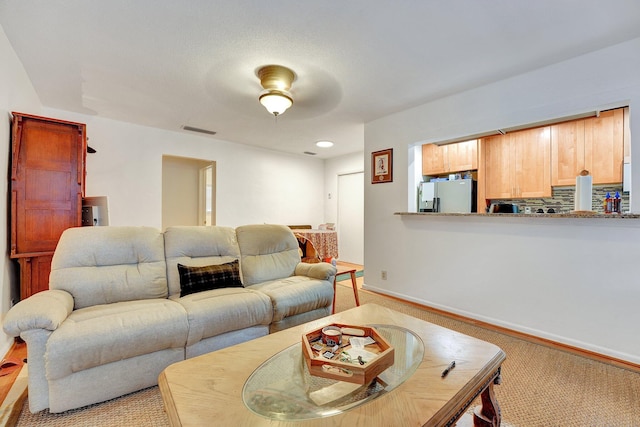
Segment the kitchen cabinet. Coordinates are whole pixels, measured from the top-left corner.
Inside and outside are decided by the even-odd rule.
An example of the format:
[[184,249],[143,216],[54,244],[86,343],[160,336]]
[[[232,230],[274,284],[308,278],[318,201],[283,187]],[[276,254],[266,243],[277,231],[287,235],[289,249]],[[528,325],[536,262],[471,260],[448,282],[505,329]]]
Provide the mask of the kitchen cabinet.
[[512,133],[483,138],[484,162],[484,179],[485,191],[484,198],[489,199],[506,199],[551,197],[550,158],[550,126],[517,131]]
[[452,144],[445,146],[447,149],[449,164],[449,172],[457,172],[473,170],[477,169],[477,140],[473,140]]
[[10,181],[11,179],[10,257],[17,260],[20,270],[20,282],[21,300],[35,293],[47,289],[52,256],[60,236],[66,228],[81,226],[81,211],[84,192],[86,152],[86,133],[84,124],[70,122],[13,112]]
[[422,147],[422,174],[431,176],[464,171],[475,170],[478,168],[477,161],[477,139],[468,141],[439,146],[435,144],[424,144]]
[[483,138],[483,146],[485,165],[484,172],[485,199],[508,199],[513,197],[513,190],[512,155],[510,136],[507,139],[506,135],[499,135],[490,137]]
[[594,117],[556,124],[551,126],[552,178],[552,186],[575,185],[576,177],[583,170],[589,171],[592,176],[593,184],[618,184],[622,182],[622,176],[624,153],[624,108],[602,112],[598,117]]
[[446,155],[445,146],[441,146],[434,144],[424,144],[422,147],[422,174],[432,176],[447,173],[447,169],[445,166],[445,157]]
[[584,161],[584,120],[575,120],[573,121],[556,124],[551,126],[551,146],[552,160],[551,164],[552,172],[552,186],[558,186],[575,185],[576,181],[576,176],[585,168]]

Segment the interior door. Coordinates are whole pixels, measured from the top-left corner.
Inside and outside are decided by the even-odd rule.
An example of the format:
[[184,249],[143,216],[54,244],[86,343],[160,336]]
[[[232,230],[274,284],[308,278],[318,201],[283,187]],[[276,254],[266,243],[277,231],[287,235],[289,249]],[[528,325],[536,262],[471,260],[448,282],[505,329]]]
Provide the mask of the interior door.
[[348,174],[338,176],[338,215],[337,222],[338,240],[339,260],[362,265],[364,262],[364,172]]

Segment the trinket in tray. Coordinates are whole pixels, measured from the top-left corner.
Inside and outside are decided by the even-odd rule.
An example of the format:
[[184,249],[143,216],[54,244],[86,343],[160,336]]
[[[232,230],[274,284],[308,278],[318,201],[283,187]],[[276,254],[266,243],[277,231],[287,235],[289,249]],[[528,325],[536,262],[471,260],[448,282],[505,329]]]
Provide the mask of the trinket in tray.
[[306,333],[302,337],[303,354],[308,368],[311,375],[364,385],[369,383],[394,363],[394,348],[372,327],[357,326],[340,324],[330,324],[316,330]]

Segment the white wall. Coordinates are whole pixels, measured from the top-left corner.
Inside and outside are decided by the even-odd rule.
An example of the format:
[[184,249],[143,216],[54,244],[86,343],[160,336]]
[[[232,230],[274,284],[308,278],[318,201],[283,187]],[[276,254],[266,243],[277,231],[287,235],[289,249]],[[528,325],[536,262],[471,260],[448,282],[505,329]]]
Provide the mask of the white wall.
[[324,187],[324,214],[325,218],[324,222],[329,222],[336,223],[338,210],[338,176],[340,175],[364,171],[364,152],[358,152],[331,159],[327,159],[325,162]]
[[[89,143],[98,153],[87,155],[87,196],[107,196],[109,200],[110,225],[146,225],[161,228],[162,190],[162,155],[169,155],[214,160],[217,165],[217,225],[233,226],[254,223],[308,223],[317,224],[325,222],[323,198],[324,164],[322,160],[303,156],[289,155],[181,132],[172,132],[48,108],[43,108],[23,68],[0,26],[0,143],[4,147],[0,152],[0,163],[7,172],[10,152],[10,111],[17,111],[86,123]],[[19,296],[15,267],[8,257],[7,192],[8,182],[0,181],[5,197],[0,198],[0,211],[4,213],[0,230],[0,251],[6,254],[4,263],[0,267],[0,301],[2,318],[10,308],[12,299],[17,300]],[[0,355],[6,354],[14,340],[0,331]]]
[[[290,155],[232,143],[195,134],[172,132],[43,107],[24,69],[0,27],[0,142],[4,148],[0,153],[0,163],[7,172],[10,152],[10,111],[17,111],[86,123],[89,144],[99,152],[87,156],[87,196],[108,196],[111,225],[147,225],[161,228],[161,207],[162,155],[171,155],[216,161],[217,167],[217,224],[231,226],[253,223],[319,224],[330,220],[325,218],[324,161],[306,156]],[[16,270],[8,256],[7,240],[8,182],[0,181],[5,197],[0,199],[0,211],[5,212],[0,229],[0,250],[6,254],[4,263],[0,267],[0,302],[2,319],[11,305],[11,300],[18,298]],[[0,354],[6,354],[14,340],[0,331]],[[347,165],[345,170],[355,169]],[[361,161],[361,154],[356,159]]]
[[[510,328],[548,338],[640,364],[640,341],[638,337],[640,289],[640,220],[467,217],[404,217],[393,213],[407,211],[409,149],[418,142],[444,140],[625,104],[630,105],[632,164],[640,163],[640,107],[640,38],[629,42],[443,99],[365,124],[365,160],[376,150],[394,148],[394,183],[365,186],[365,262],[367,273],[365,287]],[[634,167],[632,173],[633,188],[640,187],[640,168]],[[370,165],[365,161],[365,183],[370,181]],[[380,270],[388,270],[388,281],[380,280]],[[632,210],[639,212],[640,208],[636,202]]]
[[110,225],[146,225],[161,228],[162,192],[162,155],[169,155],[216,161],[216,219],[217,225],[234,226],[256,223],[312,224],[324,222],[323,190],[324,168],[323,161],[305,156],[291,155],[227,142],[194,134],[168,131],[58,110],[44,109],[47,116],[86,123],[89,143],[98,153],[87,155],[87,180],[86,191],[88,196],[109,196]]
[[[8,41],[2,27],[0,27],[0,163],[1,171],[8,172],[11,146],[10,141],[10,119],[12,111],[39,114],[41,107],[40,101],[22,65]],[[8,256],[9,251],[7,246],[8,238],[8,195],[9,185],[8,180],[4,179],[0,181],[0,191],[3,195],[0,199],[0,212],[4,212],[0,219],[0,253],[5,254],[4,261],[0,266],[0,320],[3,320],[6,313],[10,307],[11,300],[20,298],[16,278],[17,270]],[[0,355],[5,355],[14,340],[0,331]]]

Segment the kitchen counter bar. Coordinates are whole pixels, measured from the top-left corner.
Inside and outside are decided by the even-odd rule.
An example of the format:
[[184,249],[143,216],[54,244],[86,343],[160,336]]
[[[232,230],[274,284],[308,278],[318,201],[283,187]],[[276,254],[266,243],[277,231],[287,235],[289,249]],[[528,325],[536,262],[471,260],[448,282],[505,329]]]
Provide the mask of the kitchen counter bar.
[[394,215],[407,216],[439,216],[437,217],[448,216],[477,217],[494,217],[498,218],[503,217],[545,218],[565,218],[578,219],[582,218],[589,219],[640,219],[640,214],[633,214],[629,213],[617,214],[585,213],[533,213],[529,214],[523,213],[495,213],[491,214],[485,213],[445,213],[423,212],[395,212]]

